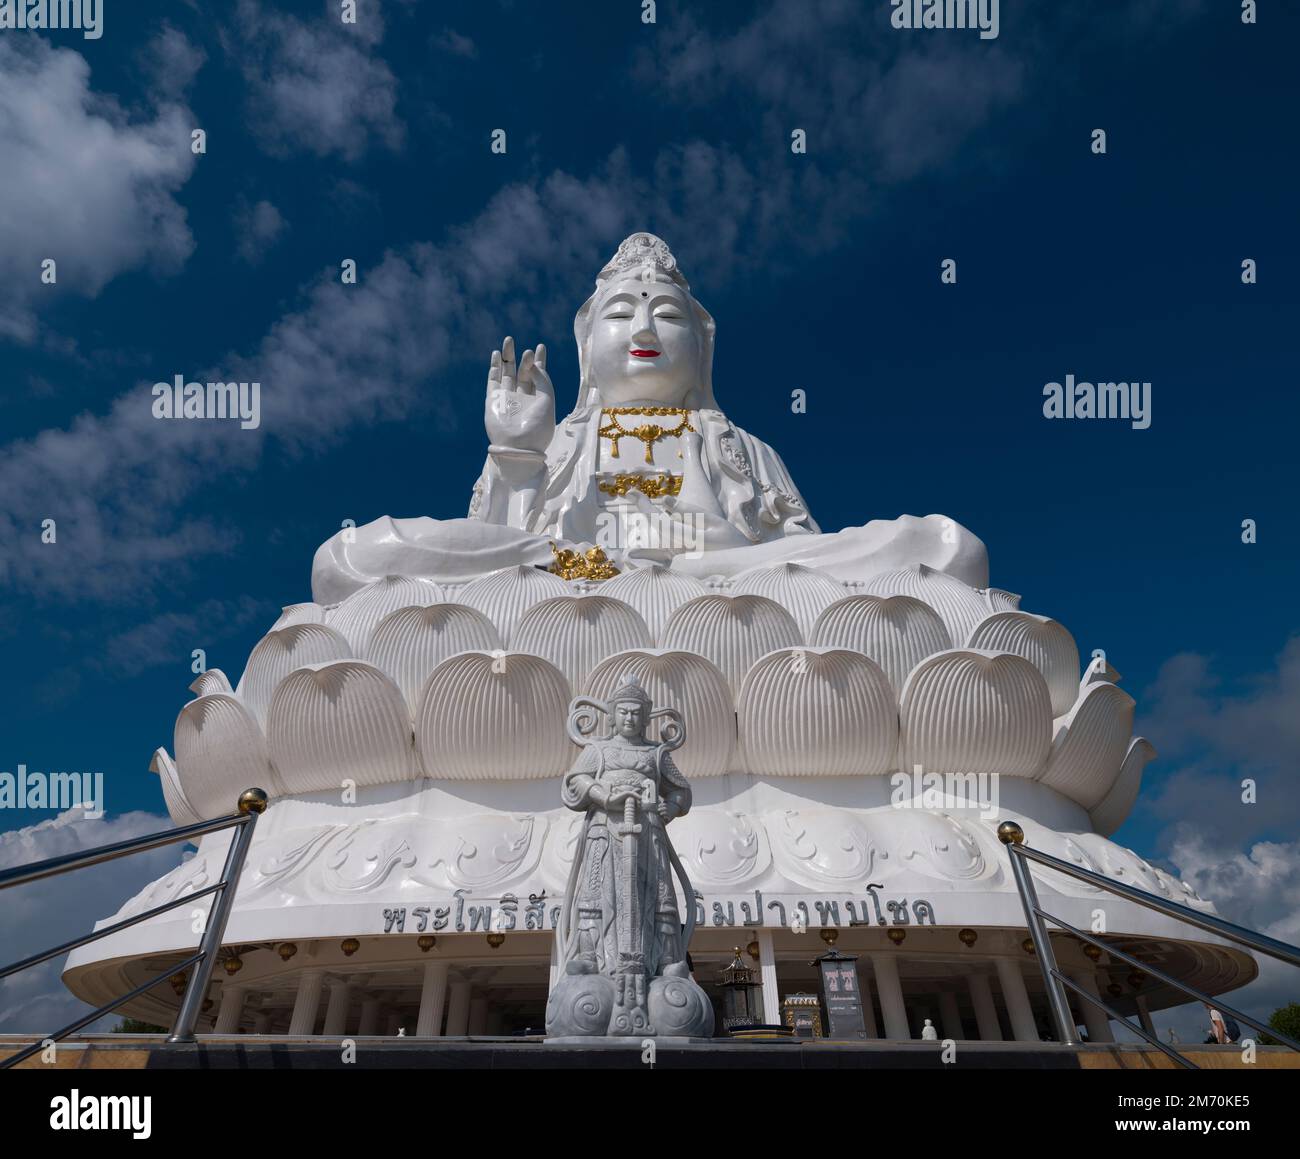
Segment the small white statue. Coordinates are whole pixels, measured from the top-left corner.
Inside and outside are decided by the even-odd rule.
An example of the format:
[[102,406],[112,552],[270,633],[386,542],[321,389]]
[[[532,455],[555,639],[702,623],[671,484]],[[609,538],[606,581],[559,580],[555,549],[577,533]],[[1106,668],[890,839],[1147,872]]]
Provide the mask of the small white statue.
[[938,1037],[937,1032],[930,1019],[926,1017],[921,1033],[921,1039],[924,1041],[937,1041]]
[[[562,784],[562,803],[587,815],[566,888],[559,928],[561,969],[548,1002],[546,1025],[549,1036],[659,1035],[708,1037],[713,1033],[713,1012],[709,999],[689,975],[686,952],[694,925],[694,909],[682,924],[673,881],[675,874],[687,899],[695,893],[666,833],[669,822],[691,809],[691,786],[669,755],[685,741],[685,730],[676,708],[655,708],[635,677],[628,676],[606,703],[580,697],[571,704],[568,735],[583,748]],[[601,713],[612,723],[612,735],[591,738]],[[646,727],[655,718],[664,718],[659,742],[646,739]]]

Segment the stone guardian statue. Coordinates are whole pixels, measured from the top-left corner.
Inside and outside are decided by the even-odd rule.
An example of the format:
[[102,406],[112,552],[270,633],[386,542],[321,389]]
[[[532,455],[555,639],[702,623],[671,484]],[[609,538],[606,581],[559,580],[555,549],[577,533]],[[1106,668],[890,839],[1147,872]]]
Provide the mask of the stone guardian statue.
[[[666,833],[669,821],[690,811],[692,789],[669,755],[685,742],[685,727],[676,708],[656,708],[635,677],[628,676],[606,703],[581,696],[571,702],[567,732],[582,750],[562,782],[562,803],[586,816],[568,880],[558,932],[561,969],[549,999],[545,1026],[549,1036],[712,1036],[714,1019],[710,1000],[690,976],[685,954],[694,928],[694,891]],[[681,922],[673,875],[689,904],[686,923]],[[646,739],[647,726],[662,719],[660,740]],[[607,736],[592,736],[604,715],[612,730]]]

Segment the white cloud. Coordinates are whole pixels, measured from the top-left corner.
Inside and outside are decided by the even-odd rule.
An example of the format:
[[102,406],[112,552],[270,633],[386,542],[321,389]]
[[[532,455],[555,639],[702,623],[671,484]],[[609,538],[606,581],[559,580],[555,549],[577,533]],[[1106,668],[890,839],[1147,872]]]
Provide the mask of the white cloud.
[[[190,119],[178,104],[165,102],[145,116],[130,117],[115,100],[91,90],[89,63],[75,51],[52,47],[41,37],[25,36],[21,50],[12,36],[0,41],[0,204],[6,207],[0,218],[0,337],[28,344],[38,338],[40,307],[64,292],[92,298],[111,280],[127,270],[150,268],[162,274],[177,270],[189,256],[194,246],[184,210],[173,196],[191,175],[195,159],[189,148]],[[41,284],[42,263],[46,258],[57,262],[57,285]]]
[[370,50],[382,39],[383,26],[377,5],[359,4],[357,25],[343,24],[337,4],[325,4],[318,15],[304,20],[282,14],[256,0],[240,0],[233,26],[227,37],[229,51],[241,66],[248,89],[250,127],[269,153],[282,156],[303,151],[323,157],[336,155],[353,162],[361,158],[375,139],[394,151],[402,146],[405,130],[396,110],[398,84],[390,68]]
[[[1300,789],[1293,775],[1295,755],[1300,749],[1300,639],[1299,635],[1286,642],[1273,669],[1250,678],[1234,689],[1226,686],[1209,657],[1191,653],[1175,655],[1161,667],[1153,684],[1143,692],[1138,728],[1155,743],[1165,764],[1174,767],[1144,791],[1140,807],[1169,822],[1193,824],[1222,842],[1242,842],[1265,827],[1284,828],[1300,825]],[[1243,780],[1254,781],[1255,801],[1243,800]]]
[[[181,846],[171,845],[6,890],[0,912],[0,942],[6,964],[89,932],[97,921],[117,912],[127,899],[182,861]],[[8,868],[172,828],[169,818],[137,811],[90,821],[77,808],[31,826],[0,833],[0,868]],[[50,1033],[91,1009],[68,992],[60,978],[64,959],[54,959],[0,980],[0,1033]],[[110,1015],[99,1028],[106,1029],[116,1023],[118,1016]]]
[[[1174,827],[1169,857],[1179,876],[1204,896],[1214,901],[1221,917],[1292,945],[1300,944],[1300,842],[1256,842],[1245,852],[1187,824]],[[1296,968],[1264,954],[1255,954],[1260,974],[1253,983],[1223,996],[1228,1003],[1266,1023],[1272,1011],[1297,999],[1300,983]],[[1183,1042],[1203,1042],[1209,1017],[1200,1005],[1192,1005],[1154,1017],[1159,1026],[1174,1026]],[[1243,1037],[1259,1037],[1255,1031],[1243,1025]]]
[[275,205],[267,200],[261,200],[252,205],[243,197],[237,201],[234,213],[234,229],[237,240],[236,251],[240,259],[251,265],[259,264],[268,250],[287,228],[287,223]]
[[452,55],[470,59],[478,59],[478,50],[472,39],[448,27],[431,38],[431,44],[436,48]]
[[[1286,642],[1273,668],[1230,687],[1207,656],[1183,652],[1165,663],[1141,699],[1140,731],[1151,737],[1174,771],[1149,780],[1139,800],[1139,808],[1167,822],[1156,842],[1173,872],[1214,903],[1223,918],[1293,944],[1300,944],[1300,840],[1260,840],[1261,830],[1292,834],[1300,817],[1300,795],[1293,773],[1295,754],[1300,747],[1300,636]],[[1257,954],[1261,974],[1251,985],[1224,997],[1231,1004],[1264,1019],[1276,1008],[1294,1000],[1300,986],[1295,968]],[[1185,1043],[1205,1039],[1205,1010],[1193,1005],[1155,1018],[1159,1025],[1173,1025]],[[1243,801],[1242,781],[1248,777],[1255,782],[1256,802]]]

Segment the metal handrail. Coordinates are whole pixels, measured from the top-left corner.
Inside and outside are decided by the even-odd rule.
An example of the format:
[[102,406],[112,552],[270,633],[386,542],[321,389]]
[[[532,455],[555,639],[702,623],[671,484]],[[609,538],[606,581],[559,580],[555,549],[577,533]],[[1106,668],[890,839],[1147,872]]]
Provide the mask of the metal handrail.
[[1300,965],[1300,948],[1111,879],[1024,845],[1024,830],[1015,822],[1002,822],[996,832],[1010,854],[1013,873],[1044,978],[1049,1004],[1061,1043],[1076,1045],[1076,1029],[1063,986],[1073,991],[1186,1068],[1199,1069],[1191,1060],[1124,1016],[1060,971],[1044,921],[1049,921],[1083,941],[1104,950],[1108,955],[1133,966],[1193,999],[1210,1005],[1274,1038],[1291,1049],[1300,1052],[1300,1042],[1116,948],[1112,944],[1084,932],[1041,908],[1027,863],[1032,860],[1081,881],[1116,894],[1145,907],[1196,926],[1221,937],[1295,965]]
[[162,979],[195,965],[167,1042],[171,1044],[195,1041],[194,1028],[209,984],[234,899],[235,891],[252,839],[256,821],[267,806],[268,796],[261,788],[250,788],[239,796],[236,814],[37,862],[0,872],[0,890],[215,832],[230,828],[236,829],[219,880],[213,886],[187,894],[46,951],[42,951],[0,969],[0,978],[113,934],[206,895],[216,894],[216,901],[205,924],[197,951],[185,960],[1,1062],[0,1069],[9,1069],[44,1049],[46,1044],[65,1038],[156,986]]

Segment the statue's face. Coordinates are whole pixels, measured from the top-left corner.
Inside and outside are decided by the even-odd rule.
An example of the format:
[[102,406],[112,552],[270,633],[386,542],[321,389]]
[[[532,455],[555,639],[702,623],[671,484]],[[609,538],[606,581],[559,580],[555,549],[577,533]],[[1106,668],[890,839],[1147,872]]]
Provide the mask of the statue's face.
[[705,335],[687,294],[672,282],[647,282],[632,278],[613,285],[598,302],[592,322],[590,357],[591,370],[604,406],[640,404],[680,406],[701,378],[701,361]]
[[631,701],[625,701],[615,705],[613,714],[615,731],[620,735],[628,739],[640,737],[644,734],[644,708],[639,702]]

